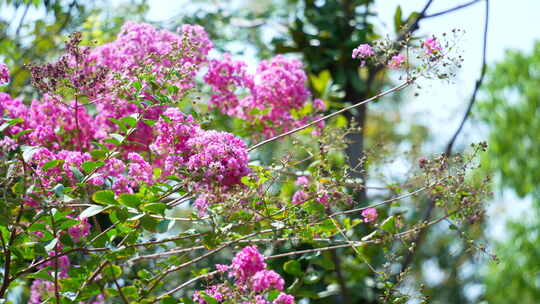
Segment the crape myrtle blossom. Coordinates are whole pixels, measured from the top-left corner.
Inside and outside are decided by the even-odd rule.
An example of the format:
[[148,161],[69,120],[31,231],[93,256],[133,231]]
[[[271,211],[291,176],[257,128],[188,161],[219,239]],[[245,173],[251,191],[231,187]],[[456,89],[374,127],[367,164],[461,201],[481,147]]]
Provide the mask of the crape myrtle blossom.
[[[13,99],[8,94],[0,93],[0,109],[9,118],[21,118],[23,121],[6,128],[7,135],[14,135],[25,130],[30,130],[18,138],[26,145],[48,147],[56,150],[62,148],[86,148],[90,147],[90,142],[100,137],[97,131],[100,127],[91,116],[87,113],[83,107],[79,107],[76,117],[75,112],[70,106],[59,101],[58,97],[46,94],[41,100],[34,100],[28,105],[24,104],[20,98]],[[62,133],[58,132],[62,129]],[[104,132],[101,136],[105,136]]]
[[[229,55],[225,55],[223,60],[210,60],[208,71],[204,78],[205,82],[211,86],[214,92],[210,101],[210,107],[219,109],[223,114],[237,117],[250,123],[259,124],[262,128],[262,133],[267,137],[275,136],[278,132],[287,131],[308,122],[308,116],[298,117],[293,115],[293,111],[298,111],[306,105],[311,95],[306,85],[307,76],[302,68],[302,64],[299,60],[287,58],[281,55],[268,60],[261,61],[257,67],[255,73],[251,74],[246,71],[247,64],[242,61],[233,61]],[[314,101],[314,108],[318,111],[325,111],[325,106],[319,101]],[[242,88],[246,94],[241,98],[233,88]]]
[[[136,188],[144,184],[151,184],[164,181],[167,176],[174,175],[184,178],[191,190],[207,194],[195,203],[201,215],[218,198],[210,194],[214,192],[222,193],[237,186],[241,185],[241,178],[249,174],[247,146],[241,139],[229,133],[212,130],[205,130],[193,121],[192,117],[183,113],[175,108],[168,108],[153,127],[154,139],[149,146],[154,155],[152,164],[145,160],[141,154],[134,152],[130,152],[123,158],[113,158],[107,159],[102,167],[98,168],[96,176],[89,179],[89,183],[96,186],[103,186],[107,177],[112,184],[111,188],[118,194],[123,193],[133,193]],[[93,160],[90,153],[66,150],[55,151],[54,146],[50,148],[38,148],[32,156],[31,163],[36,165],[36,173],[43,187],[50,188],[62,182],[65,186],[75,185],[78,181],[73,168],[83,172],[82,163]],[[154,167],[163,169],[161,176],[154,176]],[[17,125],[10,127],[12,132],[18,132],[24,129]],[[55,165],[43,168],[44,165],[53,161],[59,162]],[[51,138],[56,139],[55,134],[50,133]]]
[[[137,80],[137,74],[141,72],[141,67],[151,67],[151,71],[146,71],[155,76],[154,82],[163,87],[170,85],[178,87],[181,94],[194,86],[195,75],[206,61],[208,53],[212,48],[212,44],[203,28],[197,25],[184,25],[175,33],[165,30],[159,30],[147,23],[127,22],[122,27],[120,33],[114,41],[100,46],[94,49],[85,57],[87,74],[95,73],[96,69],[110,71],[106,77],[103,88],[96,94],[90,94],[92,102],[97,108],[94,124],[98,126],[97,139],[102,139],[108,134],[117,132],[118,126],[110,120],[137,114],[142,115],[144,119],[156,120],[166,107],[161,106],[149,105],[146,109],[142,109],[124,99],[116,90],[126,82],[132,82]],[[136,144],[124,145],[123,149],[129,152],[136,152],[147,151],[153,137],[153,132],[150,126],[141,121],[138,123],[136,131],[128,139]],[[157,102],[144,91],[147,100]],[[147,89],[147,84],[143,83],[144,88]],[[177,75],[171,78],[164,76]]]
[[266,268],[266,263],[264,263],[264,256],[260,254],[256,246],[252,245],[246,247],[236,254],[232,261],[231,268],[231,276],[236,278],[238,282],[242,283],[246,282],[250,278],[256,273]]
[[1,64],[0,62],[0,85],[2,85],[8,82],[9,82],[9,71],[8,67],[4,64]]
[[309,181],[308,177],[304,176],[299,176],[295,182],[296,185],[301,186],[305,186],[309,185]]
[[442,49],[439,43],[434,37],[430,37],[422,42],[422,46],[424,49],[426,55],[436,55],[440,53]]
[[[204,292],[209,296],[215,299],[219,303],[226,301],[232,303],[255,303],[278,304],[294,304],[294,297],[283,292],[285,285],[285,281],[277,272],[267,269],[264,256],[260,253],[255,245],[251,245],[244,248],[235,255],[230,266],[226,265],[216,265],[216,267],[221,273],[229,272],[228,278],[234,278],[234,284],[229,284],[225,282],[207,287]],[[267,300],[265,293],[273,290],[282,291],[272,302]],[[199,290],[192,296],[195,303],[202,304],[207,304]],[[240,295],[243,300],[249,297],[250,301],[239,301],[236,297]]]
[[364,209],[361,213],[362,217],[364,217],[364,222],[367,223],[376,221],[376,220],[378,216],[377,210],[374,208],[366,208],[368,209]]
[[388,67],[392,69],[400,69],[402,66],[405,60],[405,56],[401,54],[397,54],[399,55],[395,55],[390,59],[388,63]]
[[186,115],[175,108],[168,108],[154,126],[157,133],[156,140],[149,146],[155,155],[154,163],[163,169],[163,176],[176,175],[187,179],[191,190],[205,194],[196,199],[195,204],[201,215],[216,197],[210,194],[215,190],[225,191],[241,185],[241,178],[249,174],[247,146],[241,139],[229,133],[212,130],[205,130],[195,123],[190,115]]
[[88,236],[90,233],[91,226],[88,222],[88,218],[81,218],[79,217],[75,219],[80,222],[79,223],[68,227],[68,234],[70,235],[74,242],[78,242],[84,237]]
[[368,44],[362,44],[357,47],[358,48],[353,49],[352,56],[352,58],[366,58],[374,55],[375,53],[372,47]]
[[352,56],[353,59],[357,59],[355,58],[361,59],[361,66],[363,66],[366,64],[366,60],[370,57],[376,54],[372,47],[368,44],[362,44],[357,47],[358,48],[353,49]]
[[313,101],[313,107],[318,111],[322,112],[327,110],[327,107],[324,101],[318,98]]

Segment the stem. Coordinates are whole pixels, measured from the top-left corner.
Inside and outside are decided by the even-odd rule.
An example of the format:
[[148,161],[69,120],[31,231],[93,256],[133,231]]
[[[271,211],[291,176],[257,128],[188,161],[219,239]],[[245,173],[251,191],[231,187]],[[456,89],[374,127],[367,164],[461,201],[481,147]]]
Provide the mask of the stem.
[[118,282],[116,278],[112,269],[113,268],[110,268],[111,276],[116,287],[120,295],[120,296],[125,304],[129,304],[129,302],[123,293],[121,289],[121,287]]
[[16,227],[19,223],[22,216],[23,206],[22,201],[17,215],[16,221],[12,227],[12,230],[10,234],[10,237],[7,244],[2,236],[1,240],[4,250],[5,261],[4,264],[4,273],[2,285],[0,288],[0,299],[4,298],[4,294],[5,295],[10,284],[15,278],[10,278],[11,264],[11,252],[10,247],[12,246],[15,239],[17,235],[16,232]]
[[439,12],[424,16],[425,19],[429,18],[436,17],[462,9],[468,7],[481,1],[482,0],[473,0],[468,2],[449,9]]
[[298,127],[294,129],[275,136],[258,143],[249,148],[248,147],[248,152],[252,151],[264,145],[282,138],[290,135],[314,125],[320,122],[328,119],[355,108],[368,103],[389,94],[402,89],[408,86],[413,82],[409,79],[399,85],[365,100],[344,108],[342,109],[315,120],[302,126]]

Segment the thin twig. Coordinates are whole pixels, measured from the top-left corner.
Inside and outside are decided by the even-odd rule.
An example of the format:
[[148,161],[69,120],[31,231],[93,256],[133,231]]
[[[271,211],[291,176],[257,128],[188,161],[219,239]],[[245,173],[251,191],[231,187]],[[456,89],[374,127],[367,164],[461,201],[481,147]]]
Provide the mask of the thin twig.
[[[475,88],[465,114],[460,125],[450,140],[446,148],[446,155],[450,156],[452,153],[453,146],[456,139],[463,127],[470,114],[476,99],[477,93],[482,84],[486,70],[486,62],[487,40],[489,17],[489,0],[485,0],[485,20],[483,36],[482,66],[482,70],[480,76],[475,85]],[[422,229],[415,239],[414,242],[416,245],[413,250],[409,252],[405,258],[401,268],[403,270],[407,269],[412,262],[419,246],[423,239],[425,229]],[[423,222],[429,221],[435,208],[435,200],[430,200],[423,219]]]
[[487,45],[489,18],[489,0],[485,0],[485,21],[483,35],[482,65],[481,69],[481,73],[477,81],[476,81],[474,90],[468,105],[466,111],[458,128],[455,132],[448,144],[446,149],[446,153],[448,156],[451,155],[453,146],[458,136],[461,132],[463,128],[465,123],[468,119],[470,115],[476,100],[477,94],[479,90],[482,85],[486,72],[487,68],[487,61],[486,57],[487,49]]
[[436,17],[450,13],[464,8],[468,7],[481,1],[482,0],[473,0],[468,2],[446,10],[424,16],[424,19]]
[[290,135],[314,125],[320,122],[328,119],[335,116],[352,109],[368,103],[391,93],[402,89],[408,86],[413,82],[409,79],[399,85],[365,100],[344,108],[337,111],[329,114],[321,118],[315,120],[302,126],[275,136],[258,143],[249,148],[248,147],[248,152],[252,151],[264,145],[282,138]]

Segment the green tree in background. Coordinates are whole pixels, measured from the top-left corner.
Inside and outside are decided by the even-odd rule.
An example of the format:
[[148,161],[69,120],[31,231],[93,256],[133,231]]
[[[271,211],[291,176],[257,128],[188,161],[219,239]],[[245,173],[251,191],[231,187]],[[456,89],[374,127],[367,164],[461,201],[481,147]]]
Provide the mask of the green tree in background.
[[537,303],[540,296],[539,280],[540,266],[538,262],[540,255],[540,236],[538,232],[540,227],[540,186],[540,120],[538,116],[540,108],[540,42],[537,42],[530,54],[514,51],[507,52],[505,59],[497,64],[490,70],[485,88],[485,98],[478,108],[479,117],[490,126],[490,149],[485,161],[487,167],[495,173],[502,187],[512,189],[519,196],[533,198],[532,210],[518,221],[510,221],[506,227],[506,241],[495,243],[495,251],[501,262],[491,264],[486,275],[486,300],[490,303]]

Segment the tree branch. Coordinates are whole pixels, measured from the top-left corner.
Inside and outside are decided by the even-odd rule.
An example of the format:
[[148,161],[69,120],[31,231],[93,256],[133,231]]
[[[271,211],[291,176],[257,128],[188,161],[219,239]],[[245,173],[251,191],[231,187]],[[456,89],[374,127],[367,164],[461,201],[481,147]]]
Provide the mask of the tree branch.
[[365,100],[344,108],[342,109],[315,120],[302,126],[275,136],[258,143],[249,148],[248,147],[248,152],[252,151],[266,144],[282,138],[295,133],[302,130],[335,116],[352,109],[368,103],[391,93],[402,89],[406,87],[412,83],[412,80],[407,80],[399,85]]
[[476,100],[477,94],[479,90],[482,85],[486,72],[487,68],[486,58],[487,48],[487,40],[489,20],[489,0],[485,0],[485,21],[483,35],[482,65],[481,69],[481,73],[477,81],[476,81],[474,90],[462,120],[458,128],[455,132],[448,144],[446,149],[446,153],[448,156],[451,155],[453,146],[457,138],[461,132],[463,128],[465,123],[469,117]]
[[[482,84],[486,70],[486,61],[487,39],[489,16],[489,0],[485,0],[485,21],[483,37],[482,67],[481,74],[477,81],[470,101],[465,114],[458,128],[450,140],[446,148],[446,155],[449,156],[452,154],[452,148],[457,137],[460,133],[464,125],[470,114],[476,99],[477,93]],[[422,229],[414,240],[415,246],[414,250],[410,251],[404,260],[402,267],[402,271],[409,267],[413,260],[419,246],[423,239],[425,229]],[[431,200],[428,205],[425,214],[423,218],[423,222],[429,221],[435,208],[435,201]]]
[[473,0],[471,1],[457,6],[449,9],[432,14],[423,16],[425,19],[430,18],[436,17],[450,13],[464,8],[468,7],[481,1],[482,0]]

